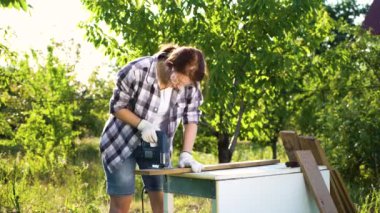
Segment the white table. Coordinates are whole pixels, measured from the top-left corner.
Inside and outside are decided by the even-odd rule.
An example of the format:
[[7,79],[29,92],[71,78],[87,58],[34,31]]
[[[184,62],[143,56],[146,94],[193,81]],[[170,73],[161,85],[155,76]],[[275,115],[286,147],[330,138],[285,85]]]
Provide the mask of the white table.
[[[212,199],[212,209],[208,212],[229,213],[242,213],[247,212],[271,213],[276,212],[287,213],[298,213],[319,212],[318,208],[311,193],[307,190],[303,175],[299,168],[287,168],[283,163],[273,165],[223,170],[210,171],[199,173],[190,173],[179,175],[167,175],[165,179],[164,188],[164,207],[165,212],[172,212],[173,208],[173,196],[170,194],[180,194],[208,198]],[[320,166],[319,168],[328,189],[330,188],[330,179],[329,170],[324,166]]]

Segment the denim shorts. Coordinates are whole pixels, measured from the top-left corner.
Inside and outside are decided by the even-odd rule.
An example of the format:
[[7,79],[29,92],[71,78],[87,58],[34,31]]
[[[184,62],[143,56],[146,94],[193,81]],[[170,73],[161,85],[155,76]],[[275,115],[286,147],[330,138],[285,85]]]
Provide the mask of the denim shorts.
[[[133,195],[135,190],[135,174],[136,162],[140,169],[144,169],[149,168],[150,164],[140,159],[136,159],[133,154],[127,158],[119,168],[111,173],[103,163],[103,168],[105,172],[106,178],[106,183],[107,193],[112,196]],[[142,175],[143,182],[145,187],[146,191],[163,191],[163,175],[148,176]]]

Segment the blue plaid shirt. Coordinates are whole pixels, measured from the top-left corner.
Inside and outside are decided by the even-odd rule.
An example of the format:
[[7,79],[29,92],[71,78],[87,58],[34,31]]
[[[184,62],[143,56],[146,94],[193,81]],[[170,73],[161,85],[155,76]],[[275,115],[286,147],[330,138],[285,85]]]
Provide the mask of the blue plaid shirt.
[[[129,109],[141,118],[151,122],[158,110],[160,102],[160,91],[156,75],[156,65],[159,57],[163,56],[166,53],[158,53],[153,56],[143,57],[132,61],[119,71],[116,81],[116,85],[110,103],[110,116],[106,123],[101,136],[100,145],[100,149],[103,160],[110,171],[114,171],[133,151],[138,145],[140,141],[140,135],[138,129],[118,119],[113,114],[119,110],[125,108]],[[168,127],[166,128],[168,137],[171,145],[176,129],[182,120],[183,124],[194,123],[198,124],[201,113],[198,108],[202,104],[203,100],[199,82],[194,86],[190,86],[184,87],[178,90],[173,89],[170,103]]]

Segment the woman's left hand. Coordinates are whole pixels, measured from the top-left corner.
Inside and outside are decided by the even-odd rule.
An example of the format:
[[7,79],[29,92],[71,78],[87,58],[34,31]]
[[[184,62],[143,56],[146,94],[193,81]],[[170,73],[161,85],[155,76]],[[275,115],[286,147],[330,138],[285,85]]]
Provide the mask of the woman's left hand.
[[196,173],[197,173],[201,172],[204,167],[203,164],[202,164],[195,160],[191,154],[187,152],[181,152],[179,159],[179,167],[182,168],[187,167],[191,167],[192,171]]

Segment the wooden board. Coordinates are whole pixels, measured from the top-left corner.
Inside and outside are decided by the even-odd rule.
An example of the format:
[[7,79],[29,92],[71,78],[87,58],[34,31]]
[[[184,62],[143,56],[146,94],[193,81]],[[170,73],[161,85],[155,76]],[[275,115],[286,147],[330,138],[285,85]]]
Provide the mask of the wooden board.
[[302,150],[310,150],[312,153],[318,165],[324,165],[328,167],[328,169],[331,169],[326,156],[323,150],[320,145],[319,141],[314,138],[315,137],[305,136],[299,136],[299,142]]
[[333,200],[329,192],[327,187],[324,182],[315,160],[311,151],[307,150],[305,151],[296,151],[295,154],[305,178],[306,183],[313,195],[315,199],[320,212],[325,213],[333,213],[338,212]]
[[[279,163],[280,161],[276,159],[272,160],[268,160],[250,161],[240,162],[226,163],[211,165],[205,165],[203,170],[201,171],[206,171],[221,170],[228,169],[241,168],[258,166],[271,165]],[[135,173],[141,175],[170,175],[179,174],[190,173],[192,172],[191,168],[171,168],[167,169],[150,169],[136,170]]]
[[330,170],[332,170],[332,167],[329,162],[325,152],[321,146],[319,140],[315,140],[316,148],[323,164],[323,165],[328,166],[326,167]]
[[338,171],[334,170],[328,161],[327,157],[318,140],[313,137],[307,136],[299,136],[293,131],[281,131],[280,134],[284,146],[290,162],[287,162],[287,166],[292,166],[290,167],[299,166],[298,161],[295,155],[295,151],[300,150],[310,150],[315,160],[317,165],[325,165],[330,171],[330,185],[331,195],[334,202],[338,211],[341,212],[355,213],[356,211],[355,207],[349,196],[348,191],[344,184],[342,179]]
[[336,185],[336,189],[339,193],[340,199],[341,199],[345,209],[345,212],[351,213],[355,213],[356,211],[356,209],[349,195],[348,191],[343,182],[343,180],[338,171],[334,170],[331,170],[331,177],[335,183]]
[[340,190],[339,190],[337,185],[336,178],[334,178],[334,175],[332,171],[330,171],[330,193],[332,197],[337,208],[338,212],[346,212],[345,205],[342,199]]
[[299,143],[299,139],[297,134],[293,131],[280,131],[279,135],[285,148],[286,153],[289,159],[289,162],[297,162],[297,160],[295,156],[294,151],[299,150],[301,150],[301,147]]

